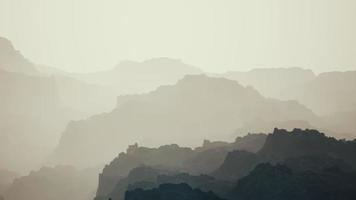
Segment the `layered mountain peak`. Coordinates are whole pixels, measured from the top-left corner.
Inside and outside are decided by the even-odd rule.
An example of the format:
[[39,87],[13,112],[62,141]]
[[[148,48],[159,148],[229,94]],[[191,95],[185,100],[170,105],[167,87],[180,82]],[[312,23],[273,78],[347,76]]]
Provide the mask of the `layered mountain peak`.
[[32,63],[23,56],[20,52],[16,50],[12,44],[8,39],[1,37],[0,38],[0,69],[12,72],[17,72],[22,73],[29,74],[33,75],[38,73],[33,63]]
[[142,62],[137,62],[128,60],[122,61],[115,67],[115,70],[124,71],[129,72],[129,71],[133,72],[137,70],[142,72],[151,73],[173,73],[171,74],[178,73],[186,73],[191,74],[189,73],[195,74],[202,73],[202,71],[198,68],[194,66],[190,65],[189,65],[178,59],[174,59],[165,57],[157,57],[159,58],[154,58],[146,60]]

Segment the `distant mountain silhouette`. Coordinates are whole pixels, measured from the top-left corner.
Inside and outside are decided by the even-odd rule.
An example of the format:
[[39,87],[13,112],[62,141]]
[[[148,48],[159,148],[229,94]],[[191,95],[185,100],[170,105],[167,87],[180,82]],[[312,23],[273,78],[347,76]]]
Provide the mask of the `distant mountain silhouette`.
[[[221,142],[212,142],[205,140],[203,145],[195,149],[180,147],[176,145],[167,145],[156,148],[152,148],[140,147],[136,145],[129,146],[126,153],[121,153],[108,165],[104,167],[103,171],[99,176],[99,184],[96,197],[96,200],[107,199],[109,194],[113,194],[113,196],[122,196],[128,185],[138,180],[138,178],[131,178],[134,177],[138,177],[136,171],[139,174],[146,173],[150,170],[149,177],[154,177],[147,180],[146,175],[142,175],[139,180],[144,181],[151,181],[160,174],[169,172],[182,171],[194,174],[201,174],[213,171],[222,164],[227,153],[232,150],[239,149],[243,149],[249,151],[256,152],[263,146],[266,136],[265,134],[249,134],[243,137],[238,137],[233,143]],[[142,168],[134,169],[141,166],[146,166],[141,172]],[[154,170],[149,167],[154,167]]]
[[350,139],[355,138],[356,128],[356,123],[354,123],[354,119],[356,119],[356,108],[355,110],[351,110],[342,112],[337,112],[323,116],[321,119],[322,126],[331,131],[338,133],[341,137]]
[[251,86],[258,90],[263,96],[284,99],[286,98],[286,92],[290,89],[310,81],[315,78],[315,74],[311,70],[295,67],[293,68],[259,68],[253,69],[249,71],[244,72],[234,71],[230,71],[223,74],[219,75],[229,79],[238,81],[241,84],[247,86]]
[[186,64],[179,60],[167,58],[154,58],[143,62],[125,61],[121,62],[111,70],[90,73],[82,74],[67,74],[67,75],[86,82],[93,84],[109,86],[118,94],[134,94],[147,92],[153,90],[162,85],[173,84],[186,75],[191,74],[201,74],[203,73],[199,68]]
[[69,166],[58,166],[53,168],[49,167],[44,167],[37,171],[33,172],[26,176],[21,177],[15,180],[14,182],[4,194],[5,200],[26,200],[30,199],[43,200],[56,200],[71,199],[86,200],[93,198],[95,187],[95,179],[96,181],[95,173],[91,172],[91,170],[84,170],[80,171],[73,168]]
[[193,189],[188,185],[183,183],[181,184],[163,184],[158,187],[160,188],[148,190],[136,189],[132,191],[128,191],[125,196],[125,200],[222,200],[221,198],[217,197],[214,193],[210,192],[202,192],[201,190],[197,189]]
[[228,139],[235,130],[250,120],[260,119],[273,121],[294,120],[304,120],[311,121],[315,120],[314,114],[303,106],[294,101],[282,101],[271,99],[266,99],[253,89],[240,86],[237,82],[221,78],[212,78],[202,75],[188,75],[175,85],[163,86],[152,92],[141,95],[118,97],[118,107],[110,113],[94,116],[87,120],[73,122],[69,124],[61,139],[60,143],[54,155],[58,162],[86,166],[106,161],[110,159],[128,143],[138,142],[148,146],[153,146],[163,143],[171,143],[186,144],[190,146],[196,145],[205,138],[216,140]]
[[12,44],[8,39],[1,37],[0,38],[0,70],[5,70],[5,71],[22,73],[34,75],[34,74],[38,74],[38,72],[34,64],[32,63],[28,60],[18,51],[14,48]]
[[316,78],[300,86],[295,88],[291,88],[289,96],[290,98],[295,99],[307,106],[317,113],[322,115],[331,114],[337,112],[347,112],[352,110],[356,110],[356,71],[347,71],[345,72],[328,72],[319,74]]
[[265,68],[261,69],[255,69],[245,72],[228,72],[220,76],[235,80],[244,85],[249,85],[255,88],[264,95],[275,98],[288,99],[294,99],[307,106],[317,113],[322,114],[329,114],[335,112],[342,112],[356,109],[355,90],[356,71],[336,72],[327,72],[316,75],[310,70],[298,68]]
[[[356,159],[354,156],[356,152],[356,141],[351,141],[337,140],[331,137],[327,137],[322,133],[315,130],[307,130],[295,129],[291,132],[281,129],[276,129],[273,133],[268,136],[264,145],[257,153],[253,153],[241,151],[233,151],[229,153],[221,167],[212,173],[213,176],[220,179],[231,180],[236,180],[248,174],[256,166],[260,163],[268,162],[273,163],[280,163],[284,164],[293,162],[292,158],[302,157],[305,165],[313,166],[309,159],[305,158],[312,157],[316,161],[320,161],[317,165],[325,166],[330,165],[329,162],[336,163],[340,163],[340,166],[349,166],[352,168],[356,168]],[[340,161],[331,162],[336,159]],[[294,163],[298,163],[295,160]]]
[[62,75],[50,75],[42,73],[37,70],[38,66],[27,60],[19,51],[15,50],[10,41],[4,38],[0,38],[0,131],[0,165],[5,168],[23,172],[38,167],[40,163],[43,163],[45,158],[58,142],[58,137],[70,120],[77,120],[98,113],[111,110],[115,105],[117,95],[111,91],[103,87],[94,85],[90,85],[76,79]]

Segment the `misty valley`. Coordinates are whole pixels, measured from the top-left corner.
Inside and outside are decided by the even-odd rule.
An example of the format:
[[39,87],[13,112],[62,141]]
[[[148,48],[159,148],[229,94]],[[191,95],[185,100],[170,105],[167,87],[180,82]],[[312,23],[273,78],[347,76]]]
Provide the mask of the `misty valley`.
[[212,73],[178,59],[159,57],[140,62],[132,61],[122,61],[109,70],[86,73],[68,72],[54,67],[37,64],[26,57],[7,39],[0,36],[0,200],[245,200],[356,200],[356,71],[335,71],[316,73],[310,69],[296,67],[276,68],[255,68],[248,71],[229,71],[222,73]]

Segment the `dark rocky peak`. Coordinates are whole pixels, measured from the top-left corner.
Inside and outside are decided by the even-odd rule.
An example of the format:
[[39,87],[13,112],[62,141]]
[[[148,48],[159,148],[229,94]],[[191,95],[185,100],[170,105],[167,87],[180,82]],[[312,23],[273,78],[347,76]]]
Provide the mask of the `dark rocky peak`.
[[259,152],[261,156],[269,157],[267,158],[274,161],[280,161],[290,157],[296,157],[308,155],[327,155],[336,158],[344,159],[346,161],[355,166],[356,162],[355,154],[356,152],[356,144],[354,141],[338,140],[334,138],[325,136],[326,135],[316,130],[312,130],[306,129],[307,130],[295,129],[290,132],[283,129],[275,129],[274,132],[267,137],[265,144]]

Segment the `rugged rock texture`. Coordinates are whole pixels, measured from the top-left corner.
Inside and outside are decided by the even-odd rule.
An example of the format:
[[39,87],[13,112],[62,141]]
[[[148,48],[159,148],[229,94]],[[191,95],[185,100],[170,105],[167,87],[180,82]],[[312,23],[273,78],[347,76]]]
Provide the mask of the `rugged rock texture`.
[[210,172],[218,168],[223,162],[226,155],[229,151],[239,149],[254,152],[258,151],[263,145],[266,138],[266,134],[249,134],[243,137],[238,137],[233,143],[221,142],[212,142],[205,140],[202,146],[195,149],[180,147],[176,145],[168,145],[157,148],[152,148],[140,147],[136,145],[129,146],[126,153],[120,153],[109,165],[105,166],[102,173],[99,176],[99,184],[97,192],[97,199],[106,199],[108,196],[114,189],[122,193],[122,189],[115,189],[124,182],[124,189],[127,185],[127,181],[120,181],[130,174],[130,171],[137,167],[144,166],[149,166],[161,170],[158,172],[175,171],[183,171],[192,174],[202,174]]
[[[213,176],[220,179],[232,180],[236,180],[248,174],[257,164],[265,162],[276,163],[293,163],[293,158],[304,158],[303,162],[299,161],[294,164],[306,167],[304,168],[309,168],[317,166],[323,163],[322,166],[336,165],[338,163],[345,169],[349,166],[352,168],[356,168],[356,160],[355,156],[356,150],[356,141],[337,140],[326,136],[316,130],[307,130],[295,129],[291,132],[281,129],[275,129],[273,133],[268,136],[264,145],[257,153],[253,153],[240,151],[234,151],[229,153],[221,167],[212,173]],[[315,163],[311,162],[312,159]]]
[[249,200],[281,200],[285,199],[304,200],[331,200],[338,199],[351,200],[356,198],[356,172],[345,172],[337,168],[327,168],[317,171],[308,171],[296,172],[283,165],[260,164],[247,176],[239,180],[235,188],[230,193],[230,199]]
[[159,188],[148,190],[136,189],[132,191],[128,191],[125,196],[125,200],[222,200],[221,198],[217,197],[214,193],[210,192],[202,192],[201,190],[197,189],[192,189],[189,185],[185,184],[163,184],[158,187]]

